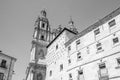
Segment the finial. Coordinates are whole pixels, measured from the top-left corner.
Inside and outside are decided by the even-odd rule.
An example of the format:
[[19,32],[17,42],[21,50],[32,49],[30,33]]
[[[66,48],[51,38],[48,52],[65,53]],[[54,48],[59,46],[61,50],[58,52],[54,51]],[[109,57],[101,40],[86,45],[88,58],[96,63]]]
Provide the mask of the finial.
[[73,26],[74,23],[72,19],[72,16],[70,16],[70,19],[69,24],[72,24]]
[[45,17],[46,17],[47,14],[44,8],[41,12],[41,15]]

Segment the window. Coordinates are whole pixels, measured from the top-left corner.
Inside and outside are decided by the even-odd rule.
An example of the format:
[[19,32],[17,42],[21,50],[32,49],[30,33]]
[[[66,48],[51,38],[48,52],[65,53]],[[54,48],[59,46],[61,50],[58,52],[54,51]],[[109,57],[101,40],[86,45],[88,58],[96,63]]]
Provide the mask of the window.
[[78,70],[78,80],[84,80],[83,70]]
[[[99,72],[99,78],[105,78],[108,79],[108,72],[106,66],[107,65],[103,62],[99,63],[99,69],[98,74]],[[102,80],[103,79],[101,79],[101,80]]]
[[78,75],[82,75],[83,74],[83,70],[78,70]]
[[105,63],[100,63],[99,65],[99,69],[101,69],[106,68],[106,67]]
[[68,64],[72,63],[71,62],[71,59],[68,59]]
[[77,55],[77,60],[80,60],[81,58],[81,52],[78,52]]
[[117,64],[118,65],[114,68],[119,69],[120,69],[120,57],[118,58],[116,58]]
[[58,45],[56,45],[56,51],[58,49]]
[[120,67],[120,58],[117,58],[117,62]]
[[41,35],[41,40],[44,40],[44,35]]
[[102,44],[98,42],[96,45],[97,51],[98,52],[102,51]]
[[116,25],[115,19],[113,20],[108,23],[110,27],[114,27],[112,26]]
[[1,63],[0,67],[5,68],[6,68],[6,63],[7,61],[3,59]]
[[69,46],[68,49],[69,52],[71,50],[71,46]]
[[43,78],[41,73],[38,73],[37,76],[37,80],[42,80]]
[[4,76],[4,73],[0,73],[0,80],[3,80]]
[[46,27],[45,26],[44,22],[43,24],[42,22],[42,28]]
[[52,71],[50,69],[50,76],[52,76]]
[[72,74],[70,72],[69,76],[69,80],[72,80]]
[[115,44],[119,42],[119,41],[118,37],[114,37],[116,38],[113,38],[113,44]]
[[100,33],[100,29],[99,28],[95,30],[94,33],[96,35],[98,35]]
[[76,43],[76,45],[79,45],[80,44],[80,40],[77,40]]
[[61,64],[60,67],[60,71],[64,70],[63,69],[63,64]]

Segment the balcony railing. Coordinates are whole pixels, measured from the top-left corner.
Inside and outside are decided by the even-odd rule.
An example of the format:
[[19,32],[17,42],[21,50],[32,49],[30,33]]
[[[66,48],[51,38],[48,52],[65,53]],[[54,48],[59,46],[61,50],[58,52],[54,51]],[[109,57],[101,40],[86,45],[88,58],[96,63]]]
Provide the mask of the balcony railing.
[[101,76],[100,75],[99,80],[109,80],[109,76]]

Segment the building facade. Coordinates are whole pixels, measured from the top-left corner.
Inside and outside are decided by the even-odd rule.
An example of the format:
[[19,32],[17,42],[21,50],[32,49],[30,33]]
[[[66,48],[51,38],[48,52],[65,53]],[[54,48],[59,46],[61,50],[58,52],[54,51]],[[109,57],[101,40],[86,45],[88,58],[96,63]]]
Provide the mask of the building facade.
[[[83,31],[81,32],[76,36],[72,39],[68,41],[65,45],[68,53],[68,60],[71,60],[71,63],[68,63],[67,74],[67,80],[120,80],[120,8],[117,9],[108,15],[106,16],[102,19],[89,27]],[[72,49],[69,49],[70,48]]]
[[[98,21],[84,30],[82,32],[78,33],[76,27],[75,29],[74,23],[71,18],[71,20],[69,22],[68,28],[62,28],[64,29],[59,28],[53,32],[49,31],[51,36],[49,36],[49,40],[45,47],[44,46],[46,52],[45,52],[43,60],[39,57],[35,51],[37,51],[36,49],[32,52],[35,52],[32,54],[31,52],[31,59],[32,63],[35,63],[35,65],[43,65],[43,63],[40,63],[43,61],[45,66],[43,67],[46,69],[42,69],[43,70],[45,71],[40,73],[44,74],[44,78],[38,78],[34,79],[33,77],[38,70],[39,72],[41,69],[37,69],[37,70],[34,68],[35,71],[34,72],[32,67],[30,70],[30,66],[28,72],[32,71],[30,72],[33,74],[32,77],[27,78],[27,80],[120,80],[120,8],[118,8],[108,15]],[[39,44],[44,45],[44,41],[40,41]],[[41,51],[38,51],[38,53],[40,52],[40,55],[42,55]],[[41,35],[41,33],[38,33],[36,34]],[[45,42],[47,41],[46,39]],[[32,74],[28,75],[29,76]]]
[[12,80],[12,75],[14,74],[14,70],[13,70],[15,62],[16,62],[16,58],[9,56],[1,52],[3,51],[0,51],[0,52],[0,80]]

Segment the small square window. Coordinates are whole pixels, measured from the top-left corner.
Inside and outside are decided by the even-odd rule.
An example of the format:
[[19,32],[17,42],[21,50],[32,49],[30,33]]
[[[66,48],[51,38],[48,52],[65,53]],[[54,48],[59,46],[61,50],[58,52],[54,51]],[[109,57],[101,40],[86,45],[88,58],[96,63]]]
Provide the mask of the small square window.
[[98,35],[100,33],[100,29],[99,28],[95,30],[94,33],[96,35]]
[[113,43],[115,44],[119,42],[119,41],[118,37],[114,37],[116,38],[113,38]]
[[79,45],[80,44],[80,40],[77,40],[76,43],[76,45]]
[[112,26],[116,25],[115,19],[113,20],[108,23],[110,27],[114,27]]

